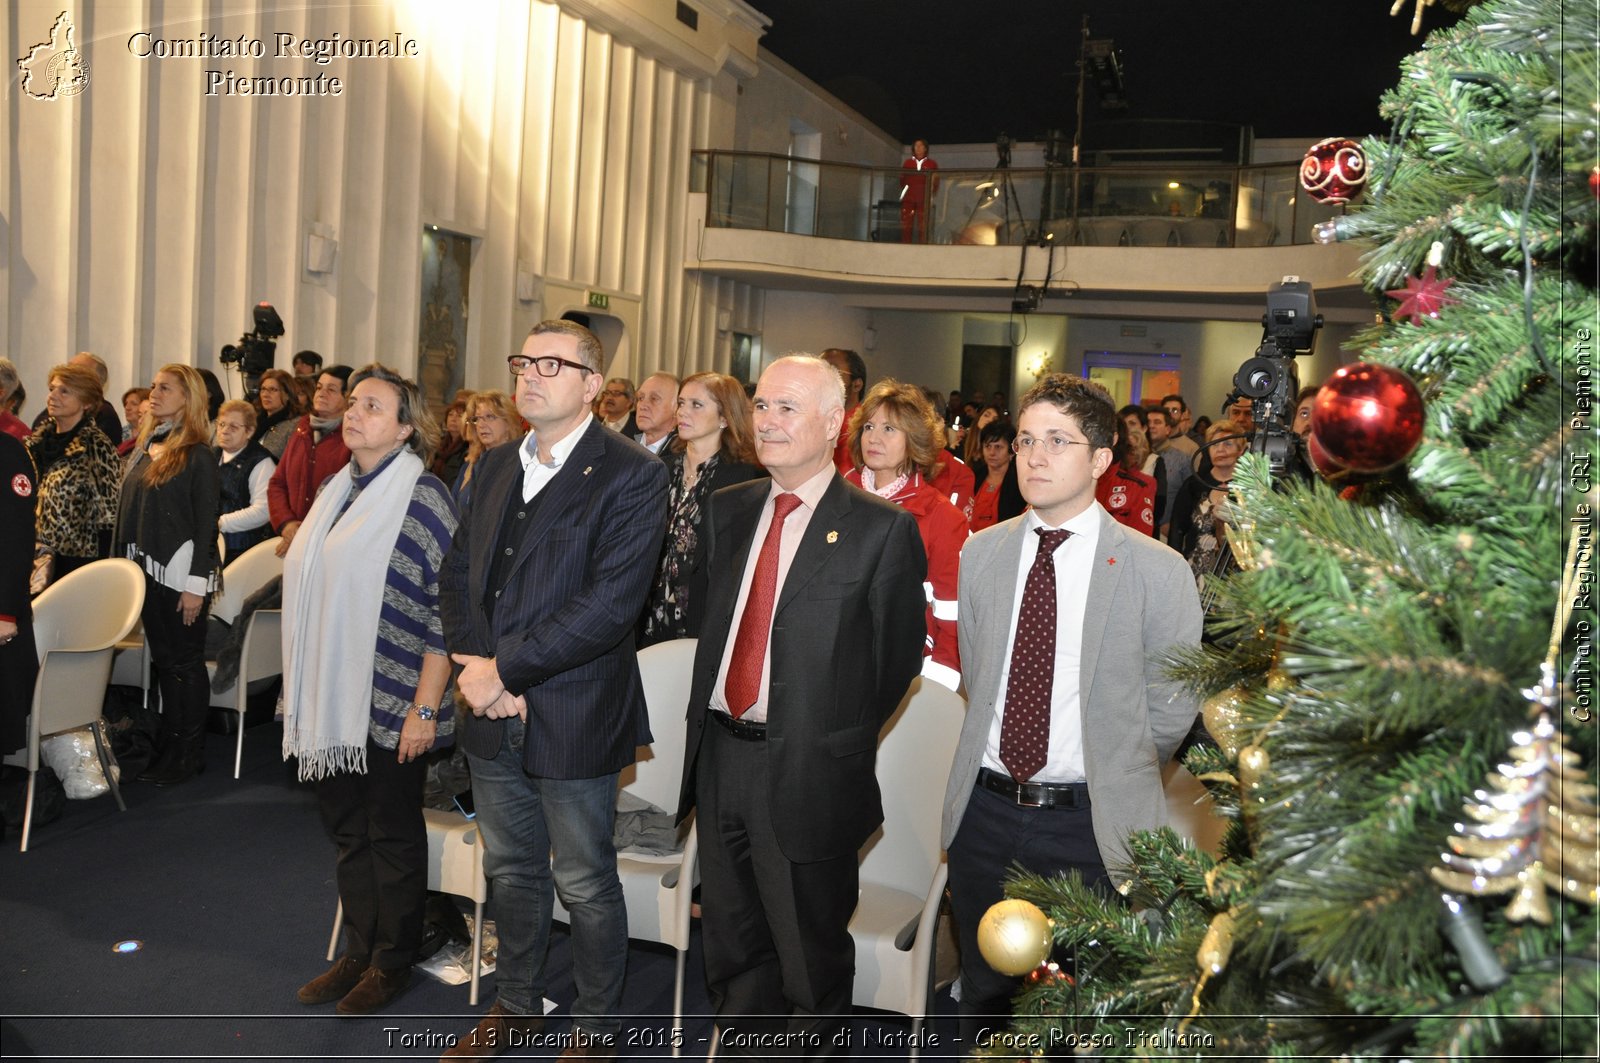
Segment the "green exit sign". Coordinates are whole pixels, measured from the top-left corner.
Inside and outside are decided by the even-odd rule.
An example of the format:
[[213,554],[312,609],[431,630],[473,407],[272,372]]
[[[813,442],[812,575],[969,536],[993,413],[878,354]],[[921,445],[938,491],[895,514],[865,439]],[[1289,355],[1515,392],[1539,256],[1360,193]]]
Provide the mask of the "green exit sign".
[[609,308],[609,296],[603,293],[591,291],[587,293],[587,305],[592,308],[605,309]]

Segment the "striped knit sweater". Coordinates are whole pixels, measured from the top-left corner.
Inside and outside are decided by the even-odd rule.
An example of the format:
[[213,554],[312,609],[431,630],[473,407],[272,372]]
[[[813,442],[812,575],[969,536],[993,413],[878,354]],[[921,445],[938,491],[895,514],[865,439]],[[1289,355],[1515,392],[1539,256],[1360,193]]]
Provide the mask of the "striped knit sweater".
[[[446,485],[426,471],[417,482],[390,559],[380,614],[374,663],[373,690],[369,736],[374,744],[385,749],[397,749],[400,730],[414,698],[424,655],[446,653],[439,607],[439,574],[459,520]],[[453,743],[453,696],[448,688],[438,707],[435,750]],[[393,459],[393,454],[366,476],[352,466],[353,487],[340,516],[357,496]]]

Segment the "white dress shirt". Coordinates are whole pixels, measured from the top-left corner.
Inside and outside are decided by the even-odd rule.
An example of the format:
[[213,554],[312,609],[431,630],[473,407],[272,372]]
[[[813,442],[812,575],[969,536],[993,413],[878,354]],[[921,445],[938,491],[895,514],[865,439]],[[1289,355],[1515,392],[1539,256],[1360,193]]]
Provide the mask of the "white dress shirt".
[[[1086,781],[1083,750],[1080,698],[1080,670],[1084,615],[1103,508],[1097,502],[1059,527],[1073,533],[1053,554],[1056,590],[1056,652],[1052,682],[1049,744],[1047,764],[1028,781],[1043,783],[1069,783]],[[1030,509],[1024,517],[1025,537],[1015,577],[1014,603],[1017,609],[1011,621],[996,705],[982,765],[1008,778],[1009,772],[998,757],[1012,654],[1027,576],[1037,556],[1041,540],[1035,529],[1050,528]]]
[[518,448],[518,454],[524,471],[522,497],[525,503],[530,501],[553,479],[572,452],[594,418],[593,414],[588,414],[576,428],[550,446],[551,460],[548,464],[538,461],[538,443],[536,431],[529,431]]

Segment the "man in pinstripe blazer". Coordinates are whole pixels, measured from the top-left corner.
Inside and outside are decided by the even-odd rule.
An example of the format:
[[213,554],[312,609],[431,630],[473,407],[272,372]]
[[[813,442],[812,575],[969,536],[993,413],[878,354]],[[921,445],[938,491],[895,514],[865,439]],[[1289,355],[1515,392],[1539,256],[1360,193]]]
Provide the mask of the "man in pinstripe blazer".
[[618,775],[650,737],[633,636],[655,568],[666,523],[666,467],[637,443],[607,429],[589,412],[603,381],[601,344],[586,328],[568,321],[545,321],[532,330],[520,353],[507,360],[517,378],[517,407],[533,428],[521,443],[492,449],[485,455],[442,577],[441,604],[447,642],[460,671],[456,687],[473,711],[462,714],[457,739],[468,755],[500,940],[496,1005],[445,1058],[495,1056],[540,1027],[553,886],[571,915],[576,997],[573,1040],[563,1056],[614,1056],[627,945],[626,913],[611,840]]

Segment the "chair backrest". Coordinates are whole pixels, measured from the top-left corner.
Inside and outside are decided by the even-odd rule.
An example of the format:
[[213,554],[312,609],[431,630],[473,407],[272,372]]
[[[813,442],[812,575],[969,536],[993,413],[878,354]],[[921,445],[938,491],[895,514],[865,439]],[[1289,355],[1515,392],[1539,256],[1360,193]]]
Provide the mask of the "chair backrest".
[[283,571],[283,560],[275,554],[279,539],[275,537],[250,548],[233,559],[224,569],[222,575],[222,586],[212,602],[211,616],[230,624],[236,620],[246,599]]
[[144,600],[145,578],[139,566],[130,560],[118,558],[97,561],[69,573],[52,584],[33,601],[33,628],[40,661],[51,650],[91,650],[112,647],[129,633],[139,618]]
[[653,741],[649,747],[641,747],[638,762],[622,775],[622,786],[632,794],[668,812],[674,812],[677,807],[686,742],[686,718],[697,639],[683,639],[653,645],[638,652],[638,662],[646,698]]
[[885,884],[919,897],[925,894],[941,859],[940,826],[944,794],[966,710],[964,698],[935,681],[919,676],[884,729],[877,752],[877,774],[884,806],[884,824],[862,848],[860,881]]
[[83,726],[100,717],[115,644],[126,636],[140,616],[145,592],[145,576],[135,563],[126,559],[109,559],[91,563],[64,576],[33,601],[34,629],[40,663],[30,715],[29,770],[37,770],[38,745],[35,737]]

